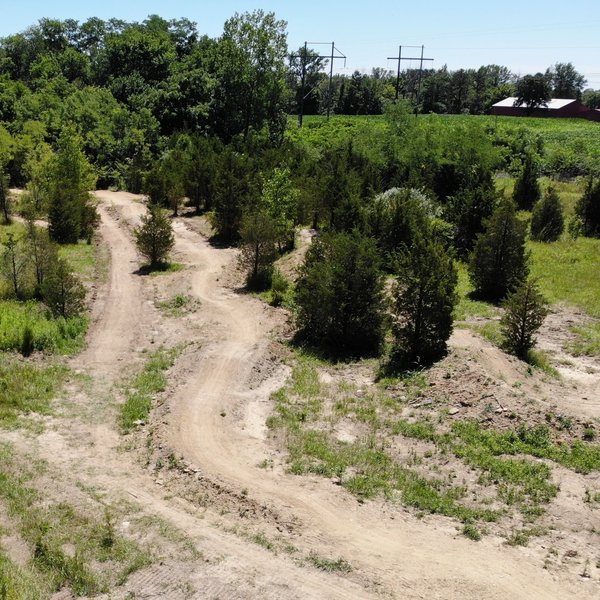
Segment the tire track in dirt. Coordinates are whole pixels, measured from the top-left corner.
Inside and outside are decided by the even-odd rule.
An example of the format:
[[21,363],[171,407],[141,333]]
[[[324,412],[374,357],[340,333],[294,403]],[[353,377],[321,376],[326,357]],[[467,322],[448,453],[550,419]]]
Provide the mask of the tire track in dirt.
[[108,284],[95,303],[92,312],[92,322],[88,333],[86,349],[74,361],[74,365],[91,372],[109,382],[115,379],[121,368],[125,366],[137,339],[139,328],[135,326],[142,320],[142,298],[140,278],[132,274],[138,266],[138,255],[127,233],[109,213],[115,198],[130,200],[134,197],[122,193],[118,195],[100,191],[95,194],[100,201],[98,209],[101,219],[98,233],[110,249],[111,259]]

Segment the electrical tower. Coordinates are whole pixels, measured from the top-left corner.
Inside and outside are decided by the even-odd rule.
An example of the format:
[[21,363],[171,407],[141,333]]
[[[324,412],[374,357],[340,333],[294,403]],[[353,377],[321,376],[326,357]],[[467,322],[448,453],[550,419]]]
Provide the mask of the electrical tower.
[[419,60],[419,70],[417,88],[416,98],[415,115],[418,115],[423,67],[423,61],[433,61],[433,58],[424,58],[424,46],[404,46],[404,48],[415,49],[420,49],[421,51],[419,57],[403,57],[402,52],[403,46],[399,45],[398,57],[388,57],[388,60],[396,60],[398,63],[397,69],[396,88],[395,99],[398,100],[399,96],[401,65],[402,61],[406,61]]
[[300,56],[302,60],[301,83],[301,93],[300,98],[298,119],[299,127],[302,127],[304,108],[304,101],[315,88],[311,88],[307,93],[305,90],[306,70],[308,55],[308,46],[322,46],[324,45],[331,46],[331,54],[314,56],[311,58],[329,59],[330,65],[327,110],[327,117],[329,120],[333,98],[333,74],[334,60],[343,58],[345,67],[347,57],[341,51],[335,47],[335,42],[328,43],[322,42],[309,42],[305,41],[303,53],[290,55],[290,61]]

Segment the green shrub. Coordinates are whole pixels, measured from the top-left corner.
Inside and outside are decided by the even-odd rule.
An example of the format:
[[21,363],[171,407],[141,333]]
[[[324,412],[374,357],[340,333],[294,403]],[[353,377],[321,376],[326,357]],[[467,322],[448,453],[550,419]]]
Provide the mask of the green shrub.
[[531,224],[531,235],[533,240],[545,242],[552,242],[558,240],[562,234],[564,229],[564,218],[562,206],[557,192],[554,187],[549,187],[546,192],[543,198],[536,203],[533,210]]
[[26,357],[30,356],[34,349],[34,340],[32,328],[28,325],[26,325],[23,331],[20,351],[23,356]]
[[477,527],[472,524],[468,523],[463,526],[463,535],[470,539],[474,541],[481,541],[481,533]]
[[529,351],[533,348],[535,341],[534,335],[540,328],[548,313],[547,302],[542,296],[536,283],[530,280],[526,280],[510,293],[503,303],[504,311],[501,321],[501,326],[507,350],[523,360],[527,359]]
[[274,269],[271,280],[271,306],[280,306],[284,301],[290,286],[289,282],[278,269]]
[[525,250],[525,225],[517,219],[515,204],[509,200],[503,200],[486,224],[486,231],[478,236],[469,264],[469,274],[477,295],[488,300],[497,301],[502,299],[526,277],[528,272],[528,256]]

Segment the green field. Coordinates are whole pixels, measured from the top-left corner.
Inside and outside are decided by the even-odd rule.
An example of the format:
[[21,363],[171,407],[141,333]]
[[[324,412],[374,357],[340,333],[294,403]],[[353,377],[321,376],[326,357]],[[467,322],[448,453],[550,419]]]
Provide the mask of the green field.
[[[539,138],[543,143],[541,162],[542,173],[554,177],[571,177],[600,172],[600,123],[590,121],[583,119],[561,119],[522,117],[507,117],[464,115],[422,115],[418,118],[421,124],[433,119],[450,127],[466,123],[477,123],[482,125],[497,145],[505,147],[506,168],[511,166],[511,147],[523,131],[534,139]],[[345,116],[339,115],[328,119],[323,116],[305,116],[303,130],[298,130],[296,117],[290,117],[288,136],[315,144],[326,138],[329,143],[338,139],[352,139],[360,146],[362,141],[378,137],[387,127],[386,116]]]

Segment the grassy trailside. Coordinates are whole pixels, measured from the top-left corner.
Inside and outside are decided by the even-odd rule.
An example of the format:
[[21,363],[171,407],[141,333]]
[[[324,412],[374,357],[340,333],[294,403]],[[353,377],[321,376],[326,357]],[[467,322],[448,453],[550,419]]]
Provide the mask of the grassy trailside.
[[164,373],[172,366],[177,356],[180,352],[180,347],[170,349],[161,349],[151,354],[142,371],[126,384],[124,391],[125,395],[125,401],[120,407],[119,423],[122,433],[128,433],[139,423],[147,423],[150,414],[155,396],[166,389],[167,381]]
[[42,461],[22,458],[8,445],[2,444],[0,448],[0,498],[15,529],[15,535],[32,550],[26,567],[20,567],[9,559],[0,548],[0,597],[9,600],[41,600],[49,597],[66,586],[78,596],[92,596],[105,592],[123,583],[129,574],[151,562],[151,555],[137,543],[118,534],[115,522],[118,513],[96,500],[94,509],[83,512],[75,505],[65,501],[50,502],[46,493],[36,487],[37,481],[47,475],[47,467]]
[[[440,514],[457,519],[464,524],[463,534],[475,540],[496,521],[510,544],[526,544],[529,537],[544,534],[545,528],[535,524],[560,491],[552,472],[558,465],[582,474],[600,471],[600,446],[592,442],[594,430],[584,430],[584,439],[563,440],[564,431],[545,424],[532,427],[517,424],[505,431],[487,429],[475,420],[448,421],[443,410],[440,414],[416,408],[426,399],[430,383],[427,373],[409,375],[399,379],[382,381],[367,392],[341,377],[325,384],[319,378],[320,363],[312,358],[300,355],[288,384],[273,395],[275,412],[266,423],[288,452],[288,468],[294,475],[311,474],[334,479],[360,500],[380,495],[423,513]],[[470,471],[476,476],[465,479]],[[397,393],[389,394],[390,385]]]
[[[32,337],[31,346],[33,350],[53,354],[72,354],[78,351],[83,345],[88,323],[88,317],[54,318],[44,304],[31,298],[25,302],[12,300],[7,292],[7,280],[0,281],[0,352],[20,352],[23,344],[24,332],[28,329]],[[91,284],[97,275],[98,261],[97,247],[93,244],[80,243],[64,245],[59,248],[59,255],[68,261],[71,267],[84,284]],[[0,243],[4,242],[10,232],[18,239],[25,236],[25,225],[14,221],[11,225],[0,225]]]

